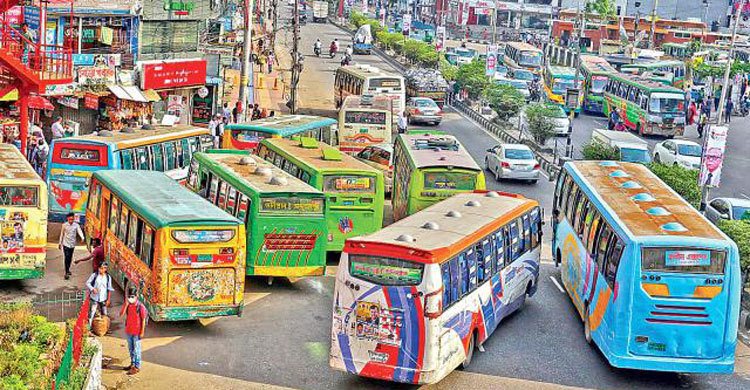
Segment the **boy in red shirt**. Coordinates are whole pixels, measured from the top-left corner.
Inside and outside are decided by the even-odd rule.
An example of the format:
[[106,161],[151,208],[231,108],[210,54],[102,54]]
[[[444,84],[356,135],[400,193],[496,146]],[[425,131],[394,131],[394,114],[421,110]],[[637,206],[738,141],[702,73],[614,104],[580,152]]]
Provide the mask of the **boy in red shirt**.
[[104,249],[100,239],[98,238],[92,238],[91,243],[93,249],[90,255],[86,257],[75,260],[74,264],[87,261],[92,260],[93,271],[94,273],[98,272],[99,266],[103,263],[105,258],[104,253]]
[[131,360],[131,365],[125,368],[128,375],[132,375],[136,374],[140,371],[141,359],[141,339],[143,338],[148,314],[144,305],[138,301],[137,296],[136,289],[132,287],[128,289],[127,298],[121,310],[120,316],[125,315],[125,329],[129,352]]

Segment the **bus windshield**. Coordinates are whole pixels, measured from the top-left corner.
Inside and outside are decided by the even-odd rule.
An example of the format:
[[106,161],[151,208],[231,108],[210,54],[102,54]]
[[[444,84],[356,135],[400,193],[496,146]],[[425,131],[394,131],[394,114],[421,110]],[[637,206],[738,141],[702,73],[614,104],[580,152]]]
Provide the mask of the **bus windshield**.
[[534,75],[531,71],[524,69],[517,69],[513,71],[513,78],[518,80],[529,81],[535,80],[534,79]]
[[521,51],[519,60],[519,64],[523,66],[528,66],[537,67],[541,65],[542,61],[542,56],[540,52],[534,51]]
[[34,207],[38,206],[38,187],[34,186],[4,186],[0,186],[0,206],[11,207]]
[[683,273],[692,274],[724,274],[725,270],[725,266],[726,252],[721,250],[700,249],[692,248],[661,247],[659,248],[644,248],[642,251],[642,271],[655,272]]
[[420,284],[422,280],[424,265],[408,261],[398,259],[375,256],[355,255],[350,255],[349,268],[349,272],[353,277],[380,285],[385,286],[414,286]]
[[243,142],[258,142],[263,139],[268,137],[266,134],[260,132],[249,130],[231,130],[232,137],[238,141]]
[[324,177],[324,191],[329,192],[334,192],[353,193],[351,192],[362,193],[375,192],[375,182],[374,178],[366,176],[342,175],[328,175]]
[[261,198],[260,208],[260,212],[264,213],[285,214],[309,214],[313,213],[318,214],[322,214],[323,210],[323,198],[311,198],[293,197],[273,197]]
[[596,93],[601,93],[605,90],[604,89],[606,86],[608,79],[606,76],[592,76],[591,87],[591,92]]
[[679,113],[684,111],[685,98],[682,94],[672,93],[658,93],[652,93],[649,100],[649,111],[653,113]]
[[354,124],[359,124],[386,125],[386,112],[364,111],[345,111],[345,123]]
[[436,189],[441,190],[445,189],[452,190],[474,190],[476,182],[476,174],[467,172],[451,172],[441,171],[437,172],[424,172],[424,189]]
[[555,94],[560,94],[565,93],[568,89],[572,89],[575,88],[575,84],[573,80],[563,79],[555,79],[553,85],[552,89]]

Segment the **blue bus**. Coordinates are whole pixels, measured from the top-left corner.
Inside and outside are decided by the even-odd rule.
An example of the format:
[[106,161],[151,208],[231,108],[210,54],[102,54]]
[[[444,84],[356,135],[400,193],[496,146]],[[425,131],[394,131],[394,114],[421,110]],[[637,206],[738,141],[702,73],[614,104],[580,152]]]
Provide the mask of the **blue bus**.
[[693,373],[733,373],[741,290],[738,248],[735,243],[641,164],[606,161],[579,161],[566,163],[562,169],[555,187],[552,219],[553,231],[552,249],[556,264],[561,267],[562,282],[584,324],[584,336],[588,342],[596,344],[612,366],[620,368]]

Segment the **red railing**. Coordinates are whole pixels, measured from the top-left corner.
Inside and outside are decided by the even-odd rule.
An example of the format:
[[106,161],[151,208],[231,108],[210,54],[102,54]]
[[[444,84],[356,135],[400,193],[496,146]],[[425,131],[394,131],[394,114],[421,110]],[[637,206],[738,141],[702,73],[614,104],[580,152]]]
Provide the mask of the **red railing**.
[[20,0],[0,0],[0,12],[4,12],[11,8],[20,4]]
[[36,43],[21,34],[22,32],[5,23],[0,31],[2,39],[0,39],[0,49],[6,54],[20,61],[23,66],[31,71],[34,75],[41,83],[72,79],[73,75],[72,62],[72,50],[61,46]]

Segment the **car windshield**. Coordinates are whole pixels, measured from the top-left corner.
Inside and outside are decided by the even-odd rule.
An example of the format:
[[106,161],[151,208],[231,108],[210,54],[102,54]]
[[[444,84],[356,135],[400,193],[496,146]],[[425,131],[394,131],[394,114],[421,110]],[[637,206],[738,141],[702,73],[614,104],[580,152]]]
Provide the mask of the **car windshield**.
[[506,67],[503,65],[500,65],[496,66],[496,71],[497,73],[502,75],[506,75],[508,71],[507,67]]
[[522,51],[520,55],[519,64],[525,66],[540,66],[542,61],[542,56],[540,52],[534,51]]
[[702,148],[700,145],[680,144],[678,146],[678,152],[680,155],[692,157],[700,157],[702,154]]
[[685,98],[682,94],[674,93],[654,93],[650,95],[649,104],[649,111],[653,113],[679,113],[684,111]]
[[750,207],[736,206],[732,207],[734,219],[748,221],[750,221]]
[[504,153],[505,158],[515,160],[529,160],[534,158],[533,154],[530,150],[520,149],[506,149]]
[[606,86],[608,79],[606,76],[592,76],[592,79],[591,92],[596,93],[601,93],[605,90],[604,89]]
[[650,157],[648,151],[641,149],[621,148],[620,151],[621,156],[621,160],[626,162],[645,163],[650,163]]
[[518,80],[531,81],[535,78],[534,77],[533,73],[527,70],[522,70],[518,69],[520,70],[515,70],[513,73],[513,77]]

